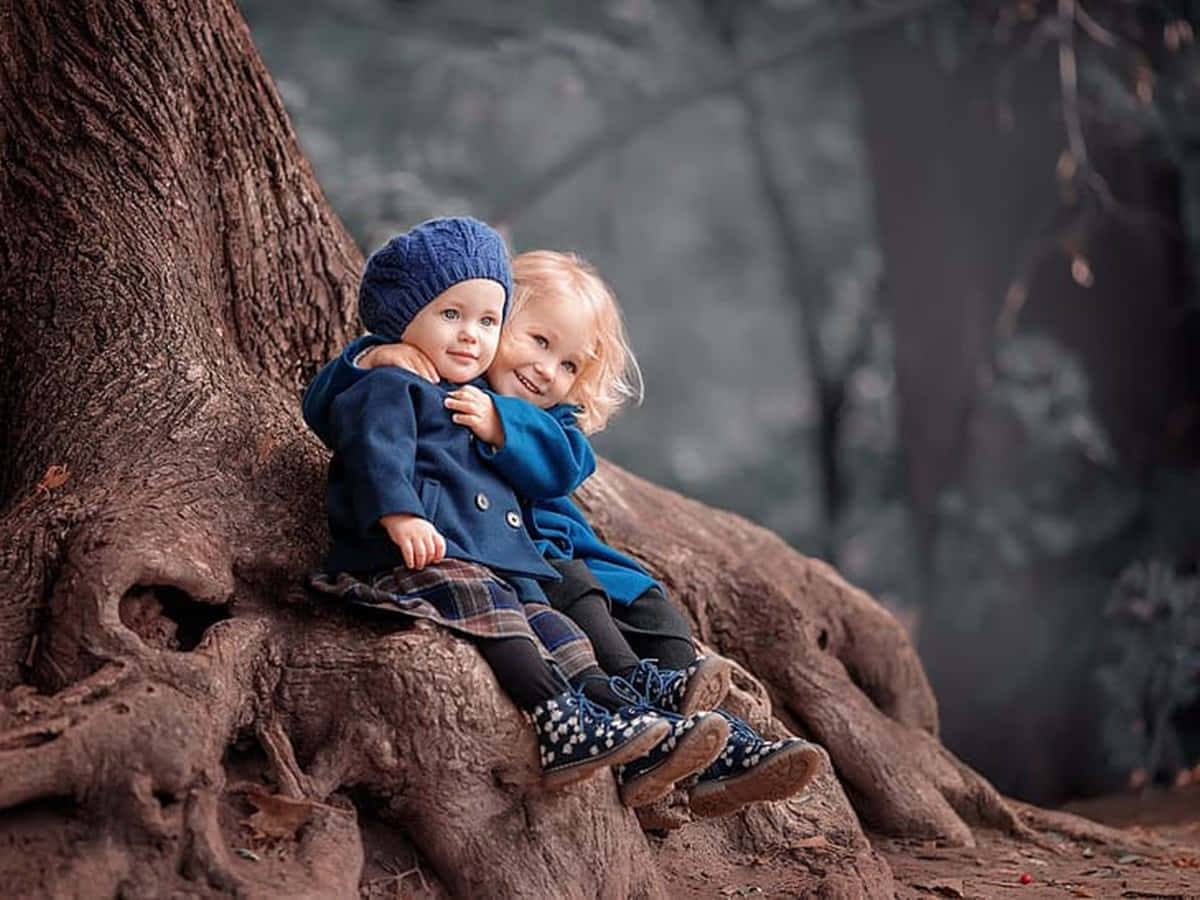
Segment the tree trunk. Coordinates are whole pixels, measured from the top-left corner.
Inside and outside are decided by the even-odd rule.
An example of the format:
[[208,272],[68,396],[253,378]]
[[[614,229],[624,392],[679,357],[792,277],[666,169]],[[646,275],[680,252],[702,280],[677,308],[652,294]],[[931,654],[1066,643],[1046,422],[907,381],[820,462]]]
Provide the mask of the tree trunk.
[[[1063,586],[1072,572],[1062,560],[1020,573],[993,565],[1009,583],[994,603],[939,586],[935,556],[941,496],[950,487],[995,497],[1012,488],[987,467],[1013,472],[1007,435],[980,412],[981,379],[993,360],[997,327],[1009,285],[1020,275],[1028,292],[1020,316],[1020,330],[1048,334],[1078,356],[1088,377],[1090,399],[1127,472],[1144,474],[1169,462],[1191,464],[1198,457],[1196,315],[1189,309],[1175,176],[1142,145],[1099,116],[1085,122],[1090,160],[1124,208],[1084,215],[1086,186],[1059,181],[1057,163],[1067,144],[1054,39],[1033,55],[1018,41],[1002,47],[963,29],[961,60],[946,63],[931,27],[920,35],[894,28],[859,34],[852,41],[885,266],[885,297],[895,339],[901,438],[925,581],[919,648],[942,705],[945,742],[1007,791],[1044,803],[1057,803],[1076,792],[1095,792],[1107,786],[1095,672],[1101,654],[1097,605],[1103,585],[1074,597]],[[1127,561],[1100,546],[1086,562],[1091,575],[1113,579]],[[1086,287],[1071,278],[1070,252],[1087,259],[1095,281]],[[1001,556],[989,547],[980,552],[994,562]]]
[[[0,547],[0,881],[9,895],[158,897],[183,893],[356,897],[363,874],[391,854],[438,894],[633,897],[662,895],[673,874],[639,828],[671,829],[689,821],[679,797],[635,816],[620,806],[607,775],[555,796],[541,791],[532,733],[469,644],[427,627],[398,631],[322,606],[301,587],[323,550],[322,451],[298,420],[298,384],[348,337],[360,256],[326,204],[234,5],[226,0],[155,3],[132,0],[9,0],[0,17],[3,143],[2,438]],[[971,842],[968,822],[1023,830],[994,791],[937,743],[935,702],[905,632],[879,605],[765,531],[603,466],[583,496],[607,536],[645,559],[691,613],[699,635],[765,679],[743,673],[732,703],[767,731],[804,730],[825,744],[833,757],[812,798],[687,827],[693,838],[790,855],[822,896],[891,896],[891,874],[865,838],[835,772],[867,821],[888,832]],[[798,837],[826,836],[827,848],[796,846]]]

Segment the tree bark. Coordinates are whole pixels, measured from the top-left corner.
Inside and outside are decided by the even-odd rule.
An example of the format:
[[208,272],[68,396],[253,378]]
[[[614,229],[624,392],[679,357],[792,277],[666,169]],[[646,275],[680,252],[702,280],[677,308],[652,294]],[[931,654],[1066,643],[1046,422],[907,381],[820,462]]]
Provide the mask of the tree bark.
[[[691,823],[680,796],[636,816],[620,806],[608,775],[554,796],[541,790],[532,733],[470,645],[428,627],[401,631],[321,605],[301,588],[327,540],[320,503],[324,454],[298,420],[298,384],[348,337],[360,256],[325,202],[236,9],[230,1],[8,0],[0,15],[3,251],[0,390],[5,468],[0,486],[0,883],[14,896],[115,895],[356,896],[365,870],[385,849],[406,856],[431,891],[457,895],[664,896],[672,871],[642,831],[679,828],[721,846],[788,851],[823,897],[891,896],[891,875],[860,829],[858,813],[883,831],[971,842],[970,823],[1023,829],[988,785],[939,746],[935,701],[906,634],[884,610],[821,564],[801,557],[767,532],[603,466],[582,497],[608,537],[645,559],[691,613],[699,637],[745,665],[732,704],[770,734],[798,728],[825,743],[833,757],[808,802],[783,802],[718,821]],[[828,848],[796,849],[797,837],[826,836]]]

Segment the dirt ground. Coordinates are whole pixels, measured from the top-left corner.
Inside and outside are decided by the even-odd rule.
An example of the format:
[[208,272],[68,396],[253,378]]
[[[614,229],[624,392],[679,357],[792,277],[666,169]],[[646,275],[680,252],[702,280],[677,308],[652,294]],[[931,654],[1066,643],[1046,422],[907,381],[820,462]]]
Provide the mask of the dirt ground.
[[[872,844],[892,868],[897,898],[1114,898],[1200,898],[1200,783],[1181,788],[1115,795],[1072,804],[1065,810],[1086,820],[1021,806],[1023,819],[1038,830],[1038,841],[1030,843],[991,831],[978,832],[975,848],[950,848],[931,841],[911,841],[871,835]],[[755,855],[722,843],[713,830],[685,827],[661,837],[652,837],[672,900],[699,898],[779,898],[855,896],[857,890],[841,891],[821,877],[840,868],[834,848],[817,837],[775,855]],[[409,846],[382,825],[367,835],[366,869],[360,888],[363,898],[441,898],[446,895],[425,880]]]
[[[977,832],[978,846],[971,848],[944,847],[935,842],[903,841],[872,834],[872,844],[892,868],[897,898],[1058,898],[1083,897],[1200,898],[1200,786],[1120,795],[1073,804],[1068,811],[1113,828],[1074,827],[1070,818],[1062,816],[1038,823],[1039,841],[1033,844],[990,831]],[[813,892],[814,874],[836,869],[836,862],[819,843],[771,858],[751,857],[700,845],[684,829],[665,838],[659,854],[679,859],[664,862],[672,874],[669,890],[673,898],[732,897],[780,898],[828,896],[828,888]]]

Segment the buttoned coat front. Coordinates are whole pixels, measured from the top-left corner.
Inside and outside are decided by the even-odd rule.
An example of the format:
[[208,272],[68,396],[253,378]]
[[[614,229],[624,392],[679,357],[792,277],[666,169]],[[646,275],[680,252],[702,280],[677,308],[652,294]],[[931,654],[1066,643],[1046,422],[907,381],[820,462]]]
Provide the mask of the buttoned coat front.
[[329,406],[328,433],[321,435],[332,448],[326,504],[333,545],[325,566],[331,572],[369,573],[404,565],[402,555],[378,522],[382,516],[401,513],[423,517],[432,523],[447,541],[446,557],[478,562],[501,574],[556,580],[559,575],[544,561],[525,529],[523,512],[515,494],[502,475],[483,462],[474,446],[474,439],[468,430],[453,423],[444,403],[447,392],[457,385],[435,384],[400,368],[382,367],[369,371],[335,396]]

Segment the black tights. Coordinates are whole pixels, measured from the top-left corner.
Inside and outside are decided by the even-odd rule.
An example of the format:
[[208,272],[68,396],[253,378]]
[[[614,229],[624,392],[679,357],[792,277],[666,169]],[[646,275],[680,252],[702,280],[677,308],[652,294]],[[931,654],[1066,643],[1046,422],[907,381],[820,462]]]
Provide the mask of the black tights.
[[559,675],[543,657],[531,640],[519,637],[481,639],[476,642],[481,654],[493,671],[500,685],[521,710],[530,711],[543,702],[562,693],[568,687]]
[[[609,686],[607,675],[629,676],[641,659],[656,659],[661,669],[684,669],[696,659],[687,621],[656,585],[628,605],[612,604],[603,587],[580,560],[554,561],[564,580],[544,585],[550,604],[573,620],[591,641],[599,666],[584,671],[571,680],[590,699],[612,710],[626,703]],[[567,686],[530,640],[516,637],[480,640],[476,643],[503,688],[520,708],[527,711],[564,691]]]
[[661,668],[682,669],[691,664],[696,656],[687,621],[657,586],[652,586],[630,605],[613,604],[603,587],[581,560],[560,560],[552,563],[562,576],[562,581],[545,585],[546,593],[552,607],[561,611],[574,621],[591,641],[601,668],[608,674],[627,676],[642,658],[656,659]]

